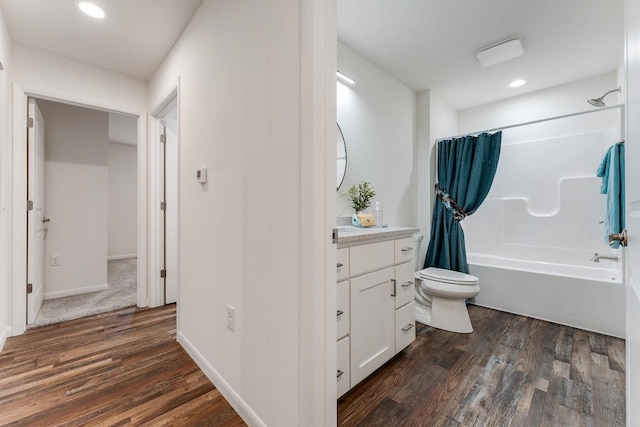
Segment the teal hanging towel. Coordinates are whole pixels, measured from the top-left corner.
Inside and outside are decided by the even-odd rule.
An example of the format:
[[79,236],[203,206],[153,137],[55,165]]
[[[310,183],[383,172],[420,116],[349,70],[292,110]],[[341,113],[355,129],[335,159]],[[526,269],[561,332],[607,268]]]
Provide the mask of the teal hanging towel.
[[[605,224],[605,241],[608,242],[608,235],[620,233],[625,227],[625,158],[624,143],[620,142],[615,144],[608,149],[603,158],[600,165],[597,170],[596,175],[602,178],[602,182],[600,193],[606,195]],[[616,241],[612,245],[613,248],[619,248],[620,242]]]
[[476,211],[487,197],[496,173],[500,154],[502,131],[493,134],[485,133],[475,136],[468,136],[440,141],[438,145],[438,184],[436,184],[436,194],[438,198],[434,207],[429,245],[424,267],[436,267],[468,273],[464,235],[462,228],[459,222]]

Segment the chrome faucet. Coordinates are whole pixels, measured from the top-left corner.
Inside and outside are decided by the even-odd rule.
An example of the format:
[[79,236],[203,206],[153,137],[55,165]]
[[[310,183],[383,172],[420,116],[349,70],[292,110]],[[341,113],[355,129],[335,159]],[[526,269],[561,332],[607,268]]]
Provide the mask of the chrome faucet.
[[599,255],[598,253],[594,253],[594,256],[589,260],[593,262],[599,263],[601,259],[610,260],[610,261],[619,262],[620,258],[620,256],[616,254],[610,255]]

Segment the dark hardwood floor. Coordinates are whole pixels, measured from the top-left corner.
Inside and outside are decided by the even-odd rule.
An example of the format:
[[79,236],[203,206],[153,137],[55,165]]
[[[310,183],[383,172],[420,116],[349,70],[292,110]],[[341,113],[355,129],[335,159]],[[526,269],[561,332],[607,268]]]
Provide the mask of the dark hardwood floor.
[[454,334],[418,324],[417,341],[345,395],[338,403],[338,424],[344,426],[558,426],[566,427],[583,426],[608,427],[625,425],[625,349],[623,340],[560,325],[475,306],[468,306],[474,329],[474,334]]
[[8,339],[0,356],[0,425],[33,426],[121,425],[186,426],[235,426],[246,425],[175,340],[175,305],[152,309],[139,309],[131,308],[30,330],[20,336]]
[[[625,349],[622,340],[546,322],[470,305],[469,310],[475,329],[473,334],[455,334],[419,325],[416,342],[347,394],[338,404],[338,424],[345,426],[619,426],[625,425],[624,377]],[[154,309],[140,310],[132,308],[35,329],[8,340],[0,356],[0,425],[46,426],[106,425],[237,426],[245,424],[175,340],[175,305]]]

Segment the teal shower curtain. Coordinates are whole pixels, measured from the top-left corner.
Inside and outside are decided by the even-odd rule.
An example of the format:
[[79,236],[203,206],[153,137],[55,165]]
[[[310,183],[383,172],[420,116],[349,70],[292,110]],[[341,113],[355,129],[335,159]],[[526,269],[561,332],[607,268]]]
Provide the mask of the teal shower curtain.
[[436,267],[468,273],[464,235],[460,222],[466,216],[474,213],[485,199],[491,187],[497,169],[500,153],[502,131],[492,134],[484,133],[477,136],[468,136],[438,142],[438,184],[436,184],[436,194],[438,198],[435,204],[433,213],[430,240],[424,267]]

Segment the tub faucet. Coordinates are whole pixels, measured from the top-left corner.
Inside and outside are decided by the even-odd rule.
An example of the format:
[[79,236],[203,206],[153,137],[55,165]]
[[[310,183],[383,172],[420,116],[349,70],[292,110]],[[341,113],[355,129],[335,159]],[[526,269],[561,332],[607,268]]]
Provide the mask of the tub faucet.
[[619,262],[620,258],[620,256],[616,254],[610,255],[599,255],[598,253],[594,253],[594,256],[589,260],[593,262],[599,263],[601,259],[610,260],[610,261]]

